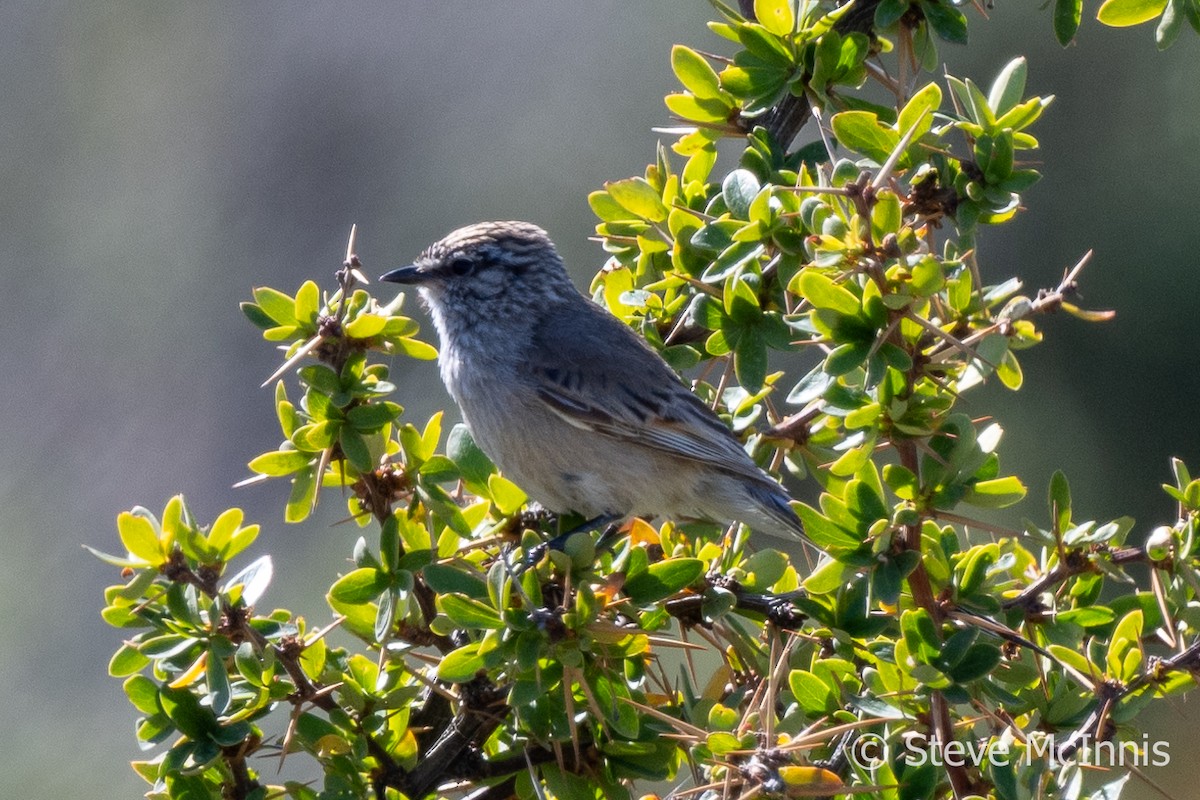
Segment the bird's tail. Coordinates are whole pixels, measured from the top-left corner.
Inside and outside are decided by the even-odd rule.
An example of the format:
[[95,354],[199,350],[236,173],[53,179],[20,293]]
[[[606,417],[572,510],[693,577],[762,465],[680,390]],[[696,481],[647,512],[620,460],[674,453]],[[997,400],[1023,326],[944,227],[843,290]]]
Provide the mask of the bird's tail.
[[803,538],[806,534],[802,522],[790,505],[790,498],[778,483],[765,479],[762,483],[755,482],[746,486],[750,495],[761,524],[756,526],[752,522],[751,527],[761,527],[765,532],[785,538]]

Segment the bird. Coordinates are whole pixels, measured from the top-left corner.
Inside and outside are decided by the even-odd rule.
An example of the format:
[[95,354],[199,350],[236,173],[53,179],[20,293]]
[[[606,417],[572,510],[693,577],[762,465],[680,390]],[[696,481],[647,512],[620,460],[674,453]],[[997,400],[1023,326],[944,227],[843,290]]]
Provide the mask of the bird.
[[738,438],[647,343],[628,326],[575,288],[549,235],[537,225],[517,221],[495,221],[460,227],[425,249],[412,264],[386,272],[380,280],[416,287],[430,314],[440,342],[438,361],[441,378],[477,444],[507,478],[548,510],[606,522],[633,518],[738,523],[784,538],[804,536],[804,528],[782,486],[754,463]]

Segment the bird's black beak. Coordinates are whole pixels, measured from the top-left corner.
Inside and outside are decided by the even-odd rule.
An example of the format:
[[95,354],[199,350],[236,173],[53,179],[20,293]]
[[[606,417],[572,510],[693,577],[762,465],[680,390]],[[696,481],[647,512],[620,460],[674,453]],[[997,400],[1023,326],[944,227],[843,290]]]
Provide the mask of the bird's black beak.
[[384,281],[410,285],[418,285],[429,280],[431,276],[429,273],[420,269],[414,265],[409,265],[389,271],[381,276],[379,280]]

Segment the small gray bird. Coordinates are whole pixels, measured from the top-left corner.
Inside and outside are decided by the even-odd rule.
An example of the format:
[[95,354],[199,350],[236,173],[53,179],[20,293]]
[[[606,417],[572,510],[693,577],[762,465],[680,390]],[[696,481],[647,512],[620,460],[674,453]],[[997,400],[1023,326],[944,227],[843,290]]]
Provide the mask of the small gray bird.
[[527,222],[484,222],[462,228],[427,248],[412,265],[389,271],[381,280],[418,286],[440,337],[439,372],[478,444],[507,477],[550,510],[577,512],[591,518],[663,517],[676,520],[740,521],[755,529],[782,536],[802,535],[803,527],[782,487],[754,464],[738,440],[713,411],[684,386],[668,365],[633,331],[575,289],[547,232]]

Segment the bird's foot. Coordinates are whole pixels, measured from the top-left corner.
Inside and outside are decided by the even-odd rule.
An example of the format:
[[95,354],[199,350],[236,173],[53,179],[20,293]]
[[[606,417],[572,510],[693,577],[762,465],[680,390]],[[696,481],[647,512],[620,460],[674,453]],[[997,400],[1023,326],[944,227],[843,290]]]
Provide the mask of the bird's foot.
[[599,550],[612,544],[620,530],[620,522],[624,516],[617,514],[603,514],[585,521],[526,551],[519,565],[519,571],[522,572],[538,563],[549,550],[563,552],[568,539],[577,534],[602,529],[600,536],[596,543],[596,549]]

